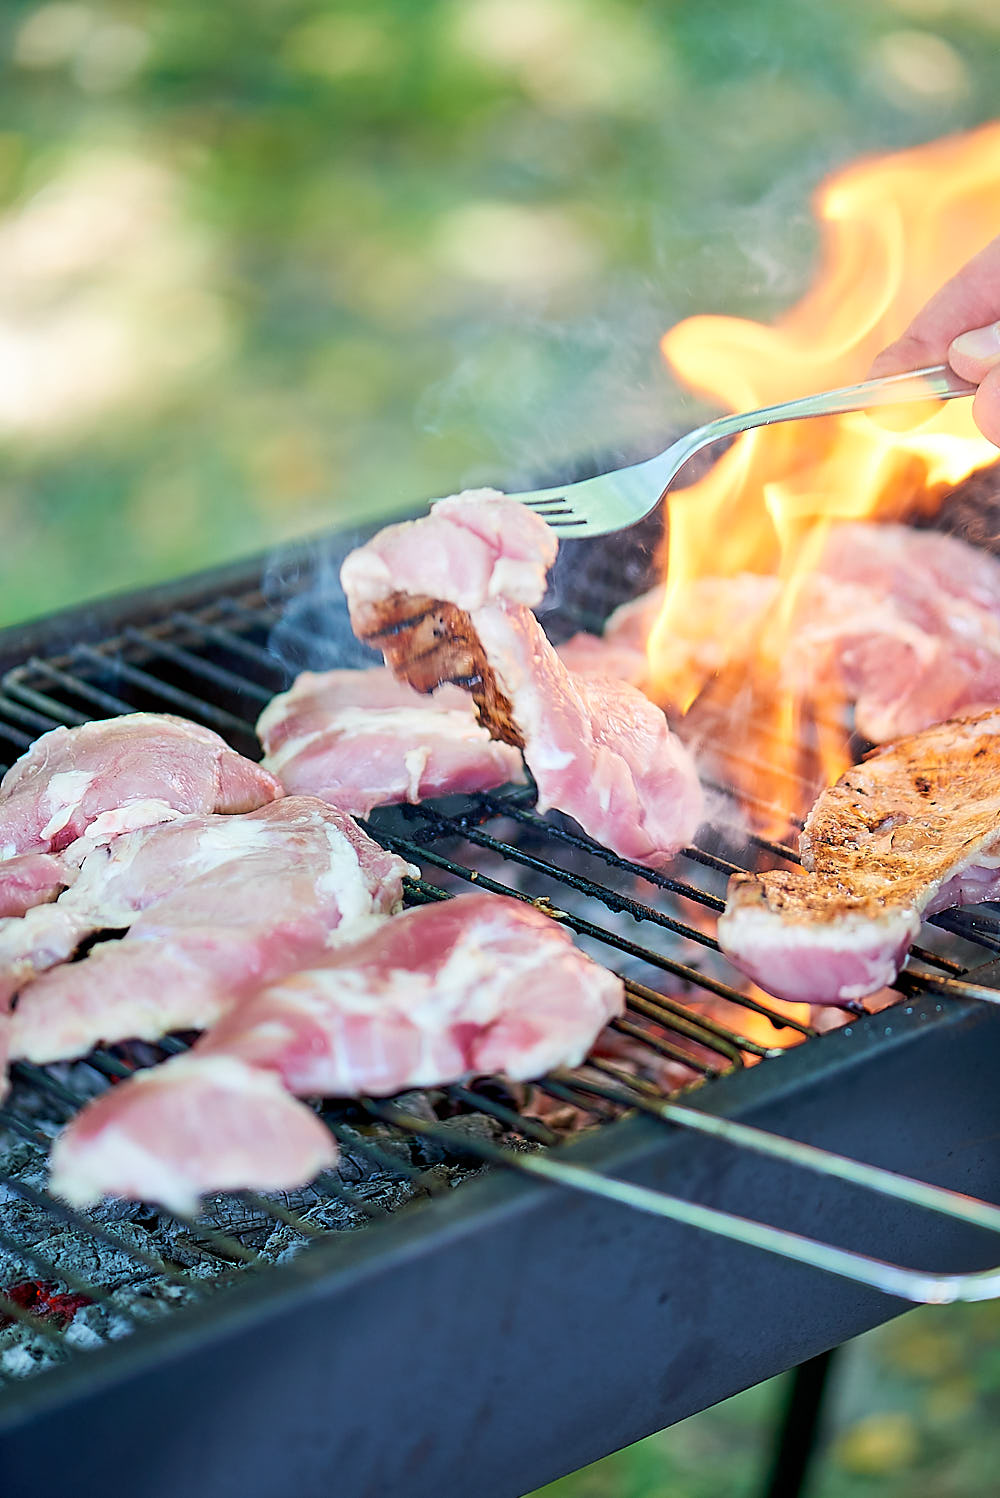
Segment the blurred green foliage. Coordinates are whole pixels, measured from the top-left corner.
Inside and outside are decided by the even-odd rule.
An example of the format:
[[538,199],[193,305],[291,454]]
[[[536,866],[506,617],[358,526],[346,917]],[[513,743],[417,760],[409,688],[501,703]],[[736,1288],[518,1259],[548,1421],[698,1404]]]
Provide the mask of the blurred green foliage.
[[686,410],[659,361],[657,335],[681,315],[708,309],[767,317],[801,290],[814,245],[807,198],[825,171],[860,152],[914,142],[988,117],[1000,79],[1000,19],[992,0],[772,0],[756,7],[730,0],[652,5],[638,0],[213,0],[56,0],[48,5],[10,0],[0,13],[0,47],[7,58],[0,164],[0,430],[5,545],[0,619],[8,620],[266,546],[285,536],[406,507],[474,481],[512,482],[595,452],[610,455],[654,443]]
[[[921,1308],[854,1342],[841,1352],[834,1368],[822,1442],[808,1481],[808,1498],[996,1498],[1000,1457],[1000,1302],[983,1305]],[[758,1498],[769,1466],[771,1432],[776,1428],[784,1392],[782,1379],[745,1393],[614,1456],[539,1490],[532,1498]]]

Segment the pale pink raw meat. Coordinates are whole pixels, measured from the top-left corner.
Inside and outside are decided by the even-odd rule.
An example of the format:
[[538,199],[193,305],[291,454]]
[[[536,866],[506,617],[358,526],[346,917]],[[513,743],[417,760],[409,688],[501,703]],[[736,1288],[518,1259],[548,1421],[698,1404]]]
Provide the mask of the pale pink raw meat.
[[671,702],[671,687],[678,685],[686,692],[707,681],[731,661],[753,653],[760,626],[780,587],[777,578],[745,572],[726,577],[703,576],[681,584],[680,599],[671,609],[670,631],[656,642],[655,659],[650,659],[646,645],[666,602],[666,587],[662,583],[615,610],[608,619],[601,637],[611,660],[624,663],[634,661],[629,678],[652,697]]
[[803,868],[732,876],[725,912],[718,921],[718,939],[725,954],[767,992],[798,1002],[841,1004],[864,997],[892,983],[925,916],[950,907],[1000,896],[1000,711],[969,719],[951,720],[877,750],[820,795],[808,817],[800,840]]
[[[402,875],[413,871],[401,859],[380,849],[348,816],[312,798],[290,797],[242,816],[184,819],[117,838],[109,847],[88,855],[75,886],[55,904],[31,911],[21,924],[36,923],[35,965],[53,968],[30,981],[31,969],[21,966],[13,986],[22,984],[10,1026],[10,1054],[41,1062],[82,1054],[96,1043],[135,1037],[153,1040],[172,1030],[208,1026],[244,992],[318,958],[336,934],[351,934],[399,907]],[[83,960],[55,967],[89,931],[129,927],[124,938],[98,943]]]
[[242,1189],[277,1190],[301,1184],[335,1163],[338,1153],[332,1134],[309,1108],[293,1099],[273,1074],[222,1055],[198,1061],[181,1055],[166,1066],[147,1069],[88,1104],[52,1146],[51,1189],[78,1208],[94,1206],[104,1194],[156,1202],[183,1216],[195,1215],[201,1194]]
[[469,894],[407,911],[361,938],[330,950],[322,964],[265,987],[227,1015],[196,1045],[193,1055],[229,1055],[279,1072],[290,1091],[340,1096],[383,1095],[501,1071],[516,1081],[536,1077],[556,1066],[579,1064],[603,1026],[624,1007],[621,980],[582,954],[558,922],[522,902],[487,893]]
[[[425,519],[387,530],[347,557],[341,575],[356,633],[379,644],[393,669],[423,690],[452,679],[472,690],[483,721],[494,735],[521,746],[537,785],[539,809],[557,808],[574,817],[587,833],[624,857],[659,870],[693,836],[702,816],[703,799],[691,755],[670,732],[663,714],[627,683],[567,670],[527,605],[539,602],[555,542],[543,520],[514,502],[477,493],[439,503]],[[490,536],[489,565],[477,554],[466,567],[464,537],[471,528]],[[502,551],[509,529],[512,552],[509,564]]]
[[702,818],[703,798],[691,755],[670,730],[663,712],[625,682],[566,670],[529,610],[499,603],[476,611],[476,629],[497,679],[512,701],[514,718],[525,739],[524,756],[537,784],[539,811],[556,808],[573,817],[590,836],[625,858],[657,870],[667,866],[678,849],[691,841]]
[[0,784],[0,859],[28,852],[58,853],[86,833],[95,842],[181,814],[236,813],[250,811],[283,795],[281,783],[259,766],[235,752],[215,732],[177,716],[137,713],[67,728],[61,726],[41,736],[7,772]]
[[803,593],[785,666],[789,680],[800,687],[826,674],[839,681],[854,704],[858,730],[875,743],[914,733],[946,718],[973,713],[1000,702],[1000,562],[952,535],[898,525],[843,524],[832,528],[819,564],[819,577]]
[[377,805],[485,790],[522,777],[521,756],[514,748],[493,740],[477,720],[470,697],[454,685],[444,684],[431,696],[420,694],[383,667],[366,670],[334,670],[323,673],[303,672],[288,691],[271,700],[256,725],[265,752],[264,766],[278,777],[290,794],[313,794],[353,815],[365,816]]
[[577,674],[594,675],[625,681],[641,689],[648,679],[648,668],[645,650],[637,650],[625,644],[616,644],[613,640],[581,631],[556,647],[559,658],[569,671]]
[[[550,917],[513,899],[478,893],[407,911],[361,938],[326,952],[321,964],[264,987],[235,1007],[190,1052],[120,1085],[83,1110],[58,1140],[53,1152],[53,1188],[74,1202],[88,1206],[103,1192],[190,1205],[190,1193],[229,1186],[290,1187],[309,1179],[317,1167],[310,1153],[281,1155],[268,1137],[267,1172],[257,1166],[256,1096],[240,1129],[229,1068],[267,1077],[271,1085],[301,1094],[380,1095],[501,1071],[513,1079],[534,1078],[555,1066],[578,1064],[606,1023],[624,1007],[623,982],[576,950],[568,933]],[[174,1129],[169,1120],[192,1113],[201,1121],[202,1133]],[[215,1162],[216,1130],[221,1134],[222,1168]],[[276,1154],[286,1168],[281,1180],[274,1165]]]
[[59,856],[45,853],[25,853],[5,860],[0,866],[0,919],[20,916],[33,907],[53,900],[76,878],[76,869]]
[[544,595],[546,574],[555,559],[558,543],[552,530],[531,510],[491,489],[471,491],[437,502],[426,516],[384,528],[367,544],[349,554],[340,576],[350,602],[381,601],[391,592],[445,599],[467,612],[496,597],[534,607]]
[[[795,599],[781,651],[780,684],[805,696],[830,690],[854,705],[857,731],[876,744],[918,731],[948,717],[972,714],[1000,702],[1000,561],[955,536],[893,524],[843,523],[832,526],[814,567]],[[632,676],[645,690],[669,700],[672,682],[696,688],[728,665],[751,672],[780,586],[776,577],[744,573],[728,577],[702,577],[683,584],[671,611],[671,632],[661,643],[647,681]],[[628,659],[628,651],[642,652],[664,604],[666,588],[661,584],[612,614],[601,637],[614,660]]]

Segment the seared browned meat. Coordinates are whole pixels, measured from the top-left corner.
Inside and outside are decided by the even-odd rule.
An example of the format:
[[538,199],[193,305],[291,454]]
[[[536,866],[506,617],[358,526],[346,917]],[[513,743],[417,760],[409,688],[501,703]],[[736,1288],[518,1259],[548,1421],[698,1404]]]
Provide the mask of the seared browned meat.
[[417,690],[432,690],[443,680],[466,687],[474,696],[481,722],[494,737],[521,748],[536,785],[538,810],[557,808],[574,818],[588,834],[626,859],[660,869],[692,838],[702,816],[703,798],[692,757],[670,731],[663,713],[625,682],[566,668],[531,611],[541,601],[558,543],[543,519],[525,506],[488,490],[438,501],[425,517],[386,528],[346,558],[340,573],[356,634],[380,646],[391,668]]
[[952,720],[878,749],[820,796],[808,818],[800,842],[804,870],[733,876],[718,933],[721,947],[739,967],[770,993],[798,1001],[838,1003],[861,998],[893,980],[924,916],[952,906],[994,898],[1000,891],[1000,711]]
[[430,693],[443,683],[453,683],[469,691],[476,705],[480,720],[494,738],[523,750],[524,739],[513,719],[511,702],[501,689],[468,612],[445,600],[397,592],[352,608],[352,625],[359,638],[383,652],[384,658],[397,676],[422,693]]

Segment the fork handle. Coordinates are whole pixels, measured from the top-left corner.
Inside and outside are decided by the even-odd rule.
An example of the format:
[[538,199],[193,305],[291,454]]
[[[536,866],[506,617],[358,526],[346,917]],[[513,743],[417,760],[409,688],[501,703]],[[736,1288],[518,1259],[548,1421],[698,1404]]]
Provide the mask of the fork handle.
[[836,414],[894,404],[912,403],[927,399],[941,400],[974,394],[977,386],[961,379],[948,365],[944,364],[874,379],[723,418],[710,424],[722,436],[724,426],[734,433],[750,428],[810,416]]

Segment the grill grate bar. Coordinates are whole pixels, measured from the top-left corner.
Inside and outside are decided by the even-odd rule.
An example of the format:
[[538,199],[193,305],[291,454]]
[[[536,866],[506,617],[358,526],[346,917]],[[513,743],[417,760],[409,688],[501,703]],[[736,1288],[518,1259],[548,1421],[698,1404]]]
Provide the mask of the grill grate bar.
[[268,651],[221,624],[197,620],[195,616],[180,609],[171,616],[182,627],[201,634],[208,640],[232,654],[240,657],[257,670],[270,675],[272,693],[280,690],[288,683],[289,674],[277,659]]
[[[580,934],[594,939],[680,978],[683,982],[706,989],[719,997],[763,1015],[779,1027],[804,1028],[729,985],[693,968],[636,944],[585,919],[565,912],[558,912],[560,922]],[[437,853],[413,842],[384,832],[372,832],[386,846],[408,858],[427,862],[480,888],[515,898],[529,904],[539,905],[539,900],[492,879],[478,870],[469,870]],[[813,1033],[805,1028],[802,1033]]]
[[[160,678],[119,658],[114,661],[114,672],[128,682],[155,697],[160,697],[185,714],[201,720],[221,732],[235,732],[242,736],[247,733],[247,724],[245,720]],[[79,657],[104,665],[107,659],[91,646],[80,646],[77,653]]]
[[[712,791],[735,803],[740,810],[751,809],[762,815],[770,825],[784,824],[788,829],[801,831],[804,825],[804,819],[789,812],[774,802],[766,800],[744,788],[738,788],[730,782],[718,779],[703,773],[700,778],[704,788]],[[787,845],[773,842],[762,834],[752,831],[745,834],[748,843],[770,851],[784,849]],[[783,851],[780,856],[788,856]]]
[[76,1274],[73,1270],[63,1265],[56,1265],[32,1245],[20,1241],[0,1228],[0,1244],[18,1257],[28,1266],[65,1285],[70,1292],[81,1295],[115,1314],[134,1328],[137,1319],[128,1309],[117,1304],[113,1293]]
[[63,670],[48,662],[36,659],[31,662],[34,669],[45,676],[47,680],[62,688],[70,694],[92,704],[103,712],[114,716],[131,710],[130,706],[125,700],[98,686],[83,676]]
[[545,1147],[551,1147],[558,1143],[559,1136],[541,1122],[527,1118],[480,1092],[460,1085],[455,1085],[447,1089],[449,1096],[469,1106],[476,1111],[488,1114],[529,1139]]
[[[599,858],[611,867],[655,885],[662,890],[691,899],[721,913],[725,902],[686,883],[625,859],[583,835],[575,833],[556,823],[550,823],[518,806],[483,797],[484,804],[490,807],[494,815],[511,817],[524,825],[530,826],[547,839],[571,846]],[[475,835],[464,819],[451,818],[435,811],[434,820],[472,841],[478,841],[484,834]],[[507,857],[515,856],[519,861],[527,862],[528,855],[506,843],[491,839],[480,844]],[[566,883],[577,877],[539,860],[538,869],[556,876]],[[605,887],[581,880],[581,885],[588,885],[586,891],[604,899],[608,892]],[[405,814],[428,816],[422,807],[406,807]],[[657,918],[659,913],[640,906],[650,917]]]
[[[328,1170],[317,1177],[313,1184],[327,1192],[330,1197],[335,1198],[359,1212],[371,1222],[383,1220],[390,1215],[389,1210],[384,1204],[370,1200],[346,1185],[334,1171]],[[360,1147],[327,1118],[323,1121],[341,1145],[360,1151]]]
[[215,663],[196,656],[189,650],[159,638],[151,639],[136,628],[130,627],[125,632],[126,638],[144,646],[155,656],[180,666],[192,674],[196,675],[237,695],[244,694],[254,697],[263,705],[274,695],[272,691],[243,676],[238,676]]
[[[628,914],[638,921],[647,921],[716,951],[720,950],[717,941],[703,932],[627,896],[568,871],[471,827],[464,828],[460,834],[442,818],[435,829],[437,836],[461,836],[470,842],[489,851],[499,853],[510,861],[539,873],[577,892],[599,900],[614,914]],[[688,887],[674,891],[713,909],[724,910],[724,902],[709,894]],[[423,842],[417,839],[418,846],[423,847]]]
[[[601,1124],[628,1109],[660,1106],[664,1087],[645,1077],[640,1059],[646,1055],[649,1078],[670,1076],[663,1064],[682,1066],[692,1079],[712,1078],[776,1050],[657,990],[627,977],[627,1013],[612,1024],[620,1046],[640,1047],[638,1076],[629,1075],[632,1053],[609,1044],[607,1059],[597,1055],[584,1072],[551,1076],[533,1088],[494,1095],[493,1084],[456,1085],[434,1093],[428,1108],[468,1110],[492,1119],[512,1138],[499,1145],[415,1112],[416,1104],[366,1099],[359,1106],[388,1131],[382,1142],[353,1127],[354,1110],[333,1105],[321,1115],[347,1156],[365,1157],[377,1171],[426,1195],[449,1191],[444,1172],[423,1169],[415,1160],[473,1158],[520,1168],[520,1161],[540,1161],[527,1172],[626,1200],[630,1187],[618,1181],[578,1184],[579,1166],[546,1170],[547,1151],[563,1136],[530,1111],[550,1099],[581,1111],[585,1122]],[[256,706],[287,684],[289,672],[264,645],[276,615],[256,592],[173,612],[151,629],[126,625],[119,636],[96,646],[79,646],[53,662],[36,658],[5,678],[6,697],[0,696],[0,730],[17,748],[29,743],[29,730],[84,720],[77,703],[117,714],[151,701],[216,727],[241,748],[255,744],[249,720],[212,699],[216,690],[225,702]],[[811,1036],[814,1031],[700,968],[639,944],[581,915],[565,911],[440,852],[433,843],[452,839],[602,906],[715,953],[719,945],[709,932],[631,896],[628,881],[717,914],[725,904],[715,892],[624,860],[558,820],[543,819],[533,808],[531,787],[470,798],[461,815],[431,806],[399,808],[412,837],[374,824],[369,830],[383,844],[454,879],[545,908],[573,932],[675,978],[686,989],[726,1001],[765,1019],[776,1029]],[[99,1239],[164,1278],[204,1295],[228,1278],[203,1279],[142,1250],[49,1196],[12,1178],[9,1189],[76,1231]],[[214,1266],[255,1270],[269,1261],[256,1249],[205,1221],[177,1217],[191,1247]],[[307,1241],[329,1233],[300,1212],[253,1191],[237,1195],[265,1223],[279,1224]],[[962,965],[917,947],[913,954],[949,975],[911,973],[907,982],[925,991],[970,996],[979,986],[961,981]],[[313,1188],[374,1222],[391,1209],[327,1170]],[[84,1098],[58,1076],[19,1063],[17,1079],[67,1108],[77,1109]],[[560,849],[584,855],[620,876],[627,889],[612,887],[552,861]],[[103,1079],[130,1077],[137,1064],[107,1049],[93,1053],[85,1063]],[[717,879],[740,869],[721,854],[692,846],[682,854]],[[765,836],[740,834],[737,840],[772,857],[797,862],[794,850]],[[405,881],[409,903],[448,899],[450,891],[422,879]],[[48,1136],[7,1107],[0,1116],[19,1136],[45,1148]],[[497,838],[484,824],[506,818],[529,836],[526,848]],[[70,1282],[37,1248],[32,1260],[18,1242],[17,1252],[58,1281]],[[182,1053],[186,1044],[168,1037],[159,1047],[161,1055]],[[730,787],[717,787],[729,797],[766,807]],[[10,1313],[26,1324],[38,1319],[18,1306]],[[100,1301],[95,1287],[78,1280],[81,1293]],[[644,1209],[671,1215],[661,1199]],[[392,1148],[398,1138],[406,1145],[405,1158]],[[414,1141],[435,1145],[421,1154]],[[544,839],[544,854],[529,842]]]
[[70,1356],[70,1350],[62,1333],[50,1322],[35,1315],[22,1307],[5,1293],[0,1290],[0,1320],[5,1318],[16,1321],[23,1325],[27,1330],[43,1337],[60,1357],[66,1358]]
[[168,1263],[144,1248],[112,1233],[100,1222],[77,1211],[58,1199],[33,1187],[18,1177],[0,1174],[0,1182],[8,1190],[84,1235],[97,1239],[112,1250],[124,1254],[155,1274],[189,1290],[203,1294],[209,1289],[204,1282],[186,1273],[183,1269]]
[[649,1046],[666,1059],[675,1061],[706,1077],[712,1077],[720,1074],[719,1069],[698,1057],[685,1051],[623,1016],[612,1021],[611,1027],[619,1033]]
[[[40,716],[44,716],[52,727],[62,724],[69,726],[78,726],[87,720],[87,716],[66,704],[62,704],[46,694],[23,684],[17,677],[17,673],[10,673],[3,683],[9,696],[18,698],[34,709]],[[49,673],[41,669],[45,663],[32,661],[29,665],[41,676]]]
[[[34,730],[27,742],[33,742],[38,733],[46,731],[53,725],[53,719],[47,715],[39,713],[16,701],[11,697],[0,694],[0,713]],[[12,737],[15,732],[8,723],[3,723],[2,727],[5,734]],[[23,736],[18,734],[18,738]]]
[[[276,1222],[282,1222],[305,1237],[316,1236],[317,1230],[293,1211],[256,1192],[247,1190],[238,1193],[241,1199]],[[112,1053],[102,1049],[91,1053],[88,1061],[106,1077],[124,1081],[142,1070],[141,1066],[123,1060]],[[157,1044],[157,1049],[169,1055],[183,1054],[190,1048],[169,1035]],[[79,1094],[55,1083],[61,1095],[76,1111],[86,1100]],[[42,1073],[43,1079],[37,1084],[53,1091],[54,1080]]]
[[[331,1129],[340,1144],[351,1151],[364,1154],[383,1171],[404,1177],[432,1196],[440,1190],[439,1184],[419,1167],[390,1153],[368,1138],[361,1138],[355,1132],[348,1133],[343,1125],[330,1124]],[[367,1107],[366,1100],[360,1099],[360,1105]],[[350,1190],[345,1186],[345,1192]]]
[[671,1030],[676,1034],[721,1055],[732,1065],[741,1064],[741,1051],[745,1048],[756,1054],[763,1054],[763,1049],[742,1037],[736,1037],[722,1027],[711,1025],[702,1016],[686,1010],[680,1004],[669,1009],[657,992],[631,980],[625,980],[627,1004],[633,1013]]
[[[920,1271],[873,1258],[752,1219],[577,1166],[548,1153],[516,1153],[470,1135],[466,1147],[483,1160],[577,1191],[611,1200],[639,1211],[680,1222],[877,1289],[907,1301],[938,1304],[1000,1297],[1000,1268],[955,1274]],[[625,1108],[637,1108],[662,1122],[709,1133],[722,1140],[800,1166],[822,1177],[844,1180],[855,1185],[1000,1234],[1000,1209],[992,1204],[692,1108],[673,1102],[653,1102],[638,1089],[620,1089],[576,1079],[573,1086]],[[396,1105],[367,1104],[375,1114],[405,1130],[416,1129],[438,1139],[445,1130],[418,1120]],[[560,1082],[553,1077],[546,1087],[556,1093]]]

